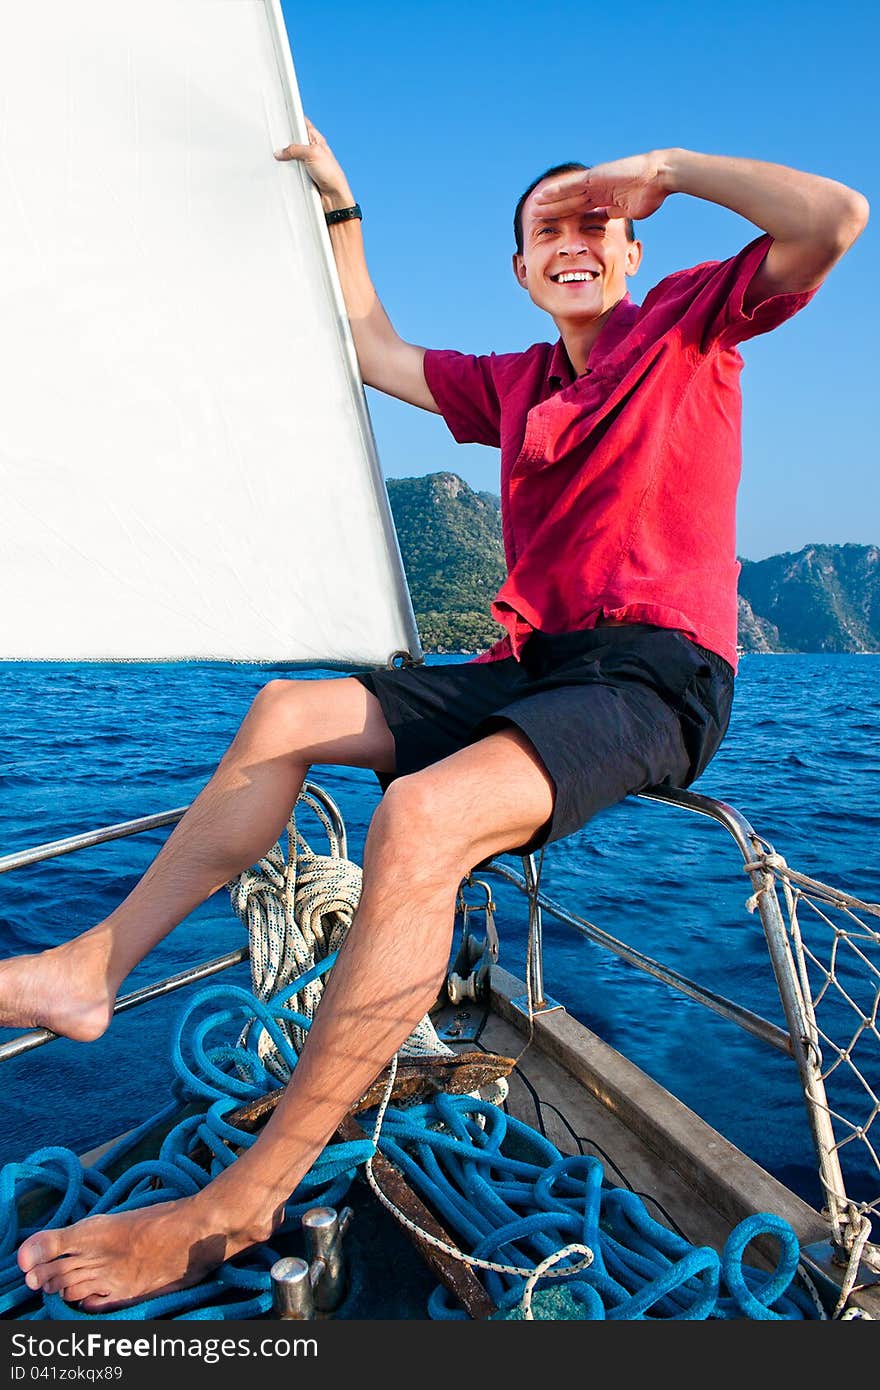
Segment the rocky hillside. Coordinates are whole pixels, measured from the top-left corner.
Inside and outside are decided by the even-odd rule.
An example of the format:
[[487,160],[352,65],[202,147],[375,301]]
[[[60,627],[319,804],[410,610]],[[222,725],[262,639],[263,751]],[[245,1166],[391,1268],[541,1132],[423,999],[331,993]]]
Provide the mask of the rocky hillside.
[[772,652],[783,650],[780,640],[778,628],[764,618],[758,616],[741,591],[738,596],[738,639],[740,647],[745,651]]
[[[455,474],[444,472],[416,478],[387,480],[388,491],[423,644],[431,651],[476,651],[486,648],[501,632],[489,614],[490,601],[505,577],[499,499],[490,493],[476,493]],[[743,561],[739,590],[739,643],[744,650],[760,652],[799,651],[855,652],[880,651],[880,546],[842,545],[811,545],[794,554],[781,554],[759,562]]]
[[795,553],[780,554],[758,562],[743,561],[739,587],[741,596],[776,637],[769,649],[795,651],[859,652],[880,650],[880,547],[849,544],[840,546],[810,545]]

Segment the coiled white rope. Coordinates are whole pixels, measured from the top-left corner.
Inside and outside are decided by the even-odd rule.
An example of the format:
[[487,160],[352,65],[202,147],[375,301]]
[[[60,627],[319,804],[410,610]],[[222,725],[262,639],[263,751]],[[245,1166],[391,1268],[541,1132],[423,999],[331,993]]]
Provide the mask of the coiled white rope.
[[[286,848],[280,839],[263,859],[228,884],[233,909],[248,931],[252,988],[259,1001],[266,1002],[289,983],[340,947],[351,925],[361,894],[362,870],[345,856],[330,817],[317,799],[304,791],[293,808],[286,832]],[[404,1056],[448,1055],[452,1052],[439,1038],[427,1014],[400,1048]],[[305,804],[317,815],[328,838],[329,854],[316,854],[296,827],[296,811]],[[288,1000],[284,1008],[312,1019],[323,994],[324,980],[318,978]],[[291,1071],[266,1031],[262,1031],[258,1044],[259,1056],[269,1071],[283,1085]],[[292,1022],[280,1025],[298,1055],[304,1045],[306,1030]]]

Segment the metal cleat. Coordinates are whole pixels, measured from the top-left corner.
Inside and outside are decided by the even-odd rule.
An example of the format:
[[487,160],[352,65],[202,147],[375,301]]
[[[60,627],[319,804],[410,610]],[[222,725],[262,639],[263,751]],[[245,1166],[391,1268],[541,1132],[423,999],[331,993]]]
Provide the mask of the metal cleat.
[[277,1317],[283,1320],[306,1320],[335,1311],[344,1299],[347,1283],[342,1247],[342,1238],[353,1217],[353,1210],[346,1206],[340,1215],[333,1207],[314,1207],[302,1216],[308,1261],[297,1257],[285,1257],[275,1262],[270,1271],[273,1290],[273,1305]]

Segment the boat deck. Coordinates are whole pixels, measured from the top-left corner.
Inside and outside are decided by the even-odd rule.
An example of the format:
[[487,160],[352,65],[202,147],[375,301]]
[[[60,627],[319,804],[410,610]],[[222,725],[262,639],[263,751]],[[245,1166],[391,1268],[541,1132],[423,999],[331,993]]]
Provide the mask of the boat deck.
[[[709,1246],[721,1253],[732,1227],[754,1213],[771,1212],[787,1221],[798,1235],[808,1269],[828,1311],[834,1308],[841,1272],[829,1268],[828,1224],[820,1214],[717,1132],[678,1099],[561,1008],[534,1016],[532,1031],[523,1008],[524,982],[495,965],[492,969],[490,1005],[449,1006],[432,1016],[441,1037],[455,1020],[480,1021],[479,1047],[518,1061],[510,1078],[509,1111],[525,1124],[540,1130],[563,1154],[592,1153],[603,1162],[607,1182],[638,1192],[652,1218],[673,1228],[694,1246]],[[336,1317],[396,1320],[428,1317],[427,1300],[437,1281],[406,1236],[358,1178],[347,1199],[356,1215],[346,1242],[351,1278],[350,1294]],[[748,1247],[747,1263],[775,1268],[778,1247],[771,1236]],[[880,1318],[880,1286],[858,1290],[849,1302]],[[127,1156],[126,1166],[157,1147],[162,1131],[155,1131]],[[474,1050],[471,1034],[453,1049]],[[290,1253],[298,1253],[299,1237],[290,1237]],[[94,1162],[107,1145],[83,1157]]]
[[[630,1186],[644,1197],[652,1218],[670,1225],[663,1212],[691,1243],[721,1250],[732,1227],[754,1213],[771,1212],[787,1220],[806,1249],[805,1262],[824,1299],[836,1300],[825,1266],[830,1250],[827,1224],[822,1215],[783,1185],[660,1085],[561,1008],[535,1016],[532,1040],[516,1067],[545,1104],[541,1114],[548,1138],[564,1153],[578,1153],[576,1138],[550,1107],[556,1107],[577,1135],[585,1137],[584,1151],[612,1160],[605,1173],[610,1183]],[[529,1039],[529,1020],[514,1002],[525,994],[522,981],[495,965],[491,975],[491,1007],[479,1044],[502,1055],[519,1056]],[[537,1126],[535,1100],[527,1085],[515,1074],[511,1077],[510,1110],[526,1123]],[[777,1242],[769,1238],[748,1248],[749,1263],[771,1266],[776,1264]],[[866,1287],[850,1301],[880,1317],[880,1287]]]

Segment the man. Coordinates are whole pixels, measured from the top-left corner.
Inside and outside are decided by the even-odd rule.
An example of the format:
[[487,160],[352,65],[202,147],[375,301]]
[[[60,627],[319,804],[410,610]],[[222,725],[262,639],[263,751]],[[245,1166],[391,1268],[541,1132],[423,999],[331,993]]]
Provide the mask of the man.
[[[216,1264],[270,1235],[290,1194],[355,1102],[430,1006],[447,968],[456,889],[471,867],[494,854],[542,844],[582,825],[596,810],[648,784],[692,781],[718,746],[728,720],[736,655],[736,572],[733,509],[739,470],[738,341],[774,326],[803,306],[866,225],[864,197],[833,180],[755,161],[667,149],[585,169],[566,165],[535,182],[518,207],[515,278],[558,327],[559,341],[507,356],[480,358],[424,350],[398,337],[369,281],[355,198],[325,139],[310,125],[308,146],[289,146],[278,158],[302,161],[321,192],[364,382],[446,418],[457,438],[500,445],[508,578],[493,606],[507,634],[483,662],[315,682],[273,681],[259,694],[215,774],[139,884],[110,917],[61,948],[0,964],[0,1024],[42,1026],[84,1041],[104,1032],[123,977],[198,903],[260,857],[281,833],[307,770],[316,762],[372,768],[387,787],[366,839],[362,900],[293,1078],[258,1142],[196,1196],[137,1212],[97,1217],[27,1238],[17,1256],[28,1283],[97,1311],[194,1282]],[[625,292],[642,254],[631,224],[653,214],[676,191],[733,208],[765,233],[728,262],[705,264],[669,277],[637,307]]]

